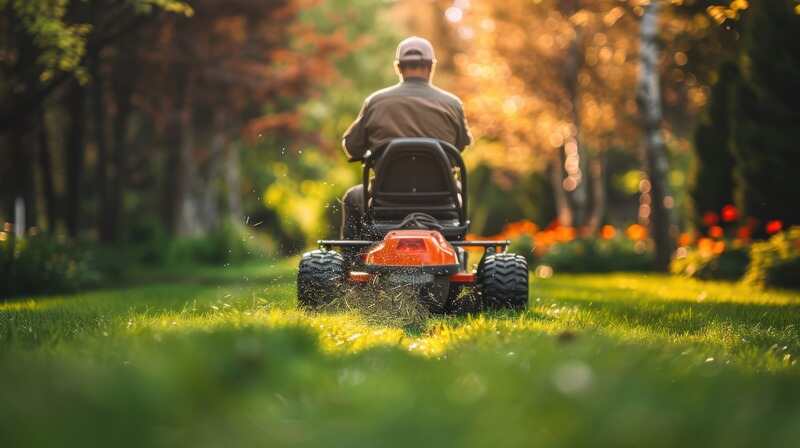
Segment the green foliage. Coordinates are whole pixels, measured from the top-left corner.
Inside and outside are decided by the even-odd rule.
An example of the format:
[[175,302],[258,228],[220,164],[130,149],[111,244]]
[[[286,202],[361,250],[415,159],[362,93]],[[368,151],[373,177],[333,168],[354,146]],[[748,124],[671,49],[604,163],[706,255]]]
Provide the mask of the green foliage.
[[240,263],[259,257],[265,257],[269,250],[268,245],[243,226],[232,224],[225,225],[203,237],[169,240],[161,227],[150,221],[135,226],[131,232],[131,242],[114,246],[86,242],[80,243],[63,242],[45,234],[32,235],[18,241],[6,233],[0,233],[0,298],[22,295],[74,292],[80,289],[101,286],[116,281],[129,279],[129,271],[134,268],[147,267],[218,265]]
[[[282,104],[274,110],[270,109],[264,113],[279,113],[285,110],[298,115],[301,135],[314,137],[309,140],[298,135],[290,138],[273,133],[262,135],[253,151],[244,151],[243,176],[259,194],[244,197],[245,213],[262,223],[260,229],[266,229],[280,244],[280,250],[285,253],[293,253],[303,249],[318,239],[338,235],[340,218],[340,198],[348,188],[360,181],[359,165],[348,163],[339,148],[342,134],[357,115],[364,98],[374,91],[398,81],[392,67],[395,46],[400,38],[386,16],[391,4],[375,0],[333,0],[311,4],[299,11],[298,27],[308,27],[321,35],[341,39],[347,43],[349,51],[331,55],[335,69],[335,75],[314,81],[315,93],[298,104]],[[288,47],[301,54],[305,51],[303,33],[296,33],[288,43]]]
[[508,248],[509,252],[525,257],[528,263],[529,268],[532,269],[535,265],[534,242],[530,235],[523,235],[513,240],[512,241]]
[[300,15],[301,22],[309,25],[323,34],[340,34],[353,45],[353,50],[336,61],[337,76],[333,85],[327,86],[318,97],[312,98],[302,106],[304,120],[303,127],[319,133],[324,140],[338,144],[343,133],[355,118],[365,98],[374,91],[398,82],[393,66],[395,47],[401,38],[387,16],[389,5],[385,2],[374,0],[328,0],[303,10]]
[[255,244],[250,239],[255,237],[249,234],[244,227],[230,223],[226,223],[205,236],[193,238],[181,238],[171,241],[164,258],[169,264],[200,264],[219,265],[229,263],[239,263],[253,258],[257,255],[263,255]]
[[338,222],[332,215],[333,210],[338,208],[339,199],[345,189],[357,181],[352,171],[343,163],[337,163],[319,151],[305,150],[293,157],[271,163],[271,171],[275,177],[267,187],[263,197],[263,205],[274,211],[279,220],[276,224],[290,240],[301,241],[301,248],[327,235],[338,232]]
[[745,247],[727,250],[719,254],[715,254],[695,248],[687,249],[686,253],[673,259],[670,266],[671,273],[678,275],[707,280],[739,280],[744,275],[750,261],[749,249]]
[[97,284],[101,276],[89,253],[85,249],[74,244],[63,243],[43,234],[33,235],[17,240],[11,234],[0,233],[3,237],[0,241],[0,299],[23,294],[36,294],[75,291],[81,288]]
[[647,248],[644,242],[633,242],[626,238],[618,237],[606,240],[593,238],[578,239],[569,242],[554,244],[548,252],[537,261],[538,264],[551,266],[556,273],[563,272],[607,272],[626,271],[631,272],[652,270],[653,266],[652,251]]
[[775,235],[767,241],[752,244],[750,255],[751,261],[744,278],[745,283],[762,287],[772,287],[800,289],[800,226],[795,226],[788,230]]
[[733,175],[734,161],[730,146],[732,128],[731,105],[732,94],[739,77],[738,69],[735,64],[726,61],[719,69],[717,82],[712,87],[707,110],[695,132],[694,141],[695,158],[690,175],[690,184],[689,191],[692,202],[692,218],[696,227],[703,227],[702,218],[705,212],[721,210],[725,205],[734,203],[733,194],[734,188]]
[[[534,173],[524,176],[520,176],[500,170],[495,170],[484,164],[469,167],[469,211],[471,222],[470,231],[479,234],[491,234],[499,232],[507,223],[524,219],[545,225],[555,218],[555,208],[551,186],[543,173]],[[496,148],[502,152],[504,148]]]
[[735,176],[737,187],[736,195],[738,204],[745,215],[757,218],[763,223],[775,219],[783,221],[787,225],[800,224],[800,208],[789,204],[795,204],[800,196],[800,182],[792,181],[800,164],[800,153],[797,149],[797,143],[800,139],[800,110],[797,106],[800,101],[800,44],[795,31],[800,28],[800,16],[794,13],[795,1],[789,0],[750,2],[744,38],[744,49],[740,65],[743,80],[736,91],[734,106],[736,124],[734,128],[733,151],[736,161]]
[[[89,77],[82,64],[92,26],[85,23],[72,23],[68,21],[67,14],[75,0],[0,0],[0,10],[10,7],[39,50],[38,64],[41,68],[41,81],[48,81],[58,72],[75,73],[78,78],[85,81]],[[133,8],[130,13],[148,13],[155,8],[191,17],[192,9],[186,2],[178,0],[129,0],[128,2]]]
[[92,27],[86,24],[73,24],[65,22],[65,17],[69,4],[69,0],[2,0],[0,4],[0,10],[8,7],[8,3],[35,44],[40,50],[38,63],[42,66],[41,80],[45,81],[51,79],[56,71],[75,72],[81,78],[86,79],[86,71],[79,66],[86,51],[86,39]]

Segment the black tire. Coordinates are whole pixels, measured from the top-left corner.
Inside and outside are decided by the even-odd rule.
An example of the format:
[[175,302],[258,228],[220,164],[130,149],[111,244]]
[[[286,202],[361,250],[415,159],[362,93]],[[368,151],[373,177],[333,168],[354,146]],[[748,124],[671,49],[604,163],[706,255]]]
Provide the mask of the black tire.
[[507,253],[500,253],[486,256],[478,270],[478,277],[477,281],[481,296],[481,304],[484,309],[495,310],[504,309],[523,310],[527,308],[529,287],[527,261],[523,256]]
[[327,250],[314,250],[303,255],[300,262],[297,280],[298,307],[306,309],[318,309],[330,303],[340,294],[346,279],[345,262],[341,254],[335,251]]

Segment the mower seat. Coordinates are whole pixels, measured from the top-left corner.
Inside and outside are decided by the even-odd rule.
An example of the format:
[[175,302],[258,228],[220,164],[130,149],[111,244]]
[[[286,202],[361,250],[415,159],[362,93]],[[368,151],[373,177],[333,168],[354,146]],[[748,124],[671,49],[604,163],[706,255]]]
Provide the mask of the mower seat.
[[[375,177],[368,184],[366,199],[367,229],[370,234],[380,237],[390,230],[394,230],[405,217],[414,212],[424,213],[436,218],[444,228],[443,233],[447,239],[463,238],[467,224],[462,196],[451,158],[457,157],[458,168],[464,177],[463,163],[457,150],[452,147],[446,152],[442,145],[448,144],[434,139],[420,138],[394,139],[386,145],[374,166]],[[365,175],[369,175],[367,165]]]

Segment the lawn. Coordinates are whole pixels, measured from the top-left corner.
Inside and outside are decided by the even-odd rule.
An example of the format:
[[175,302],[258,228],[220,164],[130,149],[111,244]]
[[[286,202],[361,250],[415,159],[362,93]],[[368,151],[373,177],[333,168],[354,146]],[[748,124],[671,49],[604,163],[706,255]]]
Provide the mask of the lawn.
[[722,447],[799,446],[800,432],[800,295],[787,292],[750,290],[735,284],[698,282],[651,274],[559,275],[532,283],[530,310],[522,315],[505,313],[432,319],[422,328],[408,329],[369,324],[353,314],[308,314],[294,310],[294,260],[227,268],[182,269],[156,275],[143,272],[139,281],[76,295],[25,299],[0,304],[0,446],[356,446],[596,446],[633,447],[716,446]]

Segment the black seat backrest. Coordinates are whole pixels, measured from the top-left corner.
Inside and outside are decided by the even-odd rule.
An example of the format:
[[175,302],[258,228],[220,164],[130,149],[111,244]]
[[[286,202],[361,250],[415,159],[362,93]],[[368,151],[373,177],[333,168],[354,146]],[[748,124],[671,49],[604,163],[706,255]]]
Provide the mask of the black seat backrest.
[[373,187],[376,194],[390,193],[398,199],[408,192],[407,199],[426,197],[413,194],[415,193],[445,193],[452,192],[454,187],[453,182],[452,167],[442,149],[435,142],[430,146],[417,143],[405,144],[392,142],[385,150],[375,169],[376,175]]
[[373,216],[379,219],[397,219],[415,211],[428,213],[440,219],[457,219],[460,205],[458,189],[449,158],[437,140],[420,138],[394,139],[387,145],[375,167],[375,176],[370,193],[372,199],[370,207],[374,211]]

